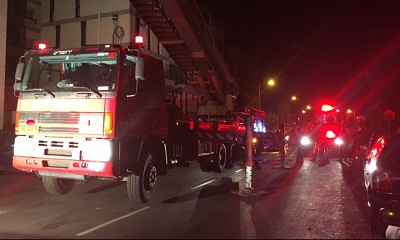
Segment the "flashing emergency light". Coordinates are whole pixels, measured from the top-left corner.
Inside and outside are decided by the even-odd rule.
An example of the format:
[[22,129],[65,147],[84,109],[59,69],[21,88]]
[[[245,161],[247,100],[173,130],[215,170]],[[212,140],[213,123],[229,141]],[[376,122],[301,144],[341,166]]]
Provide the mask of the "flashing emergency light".
[[45,43],[39,43],[38,45],[38,49],[41,50],[48,48],[47,47]]
[[139,46],[143,46],[144,44],[143,37],[141,36],[135,36],[135,45]]
[[327,138],[332,139],[336,137],[336,135],[332,130],[328,130],[325,135],[326,137]]
[[321,111],[324,112],[328,112],[334,109],[334,107],[328,104],[323,104],[321,107]]

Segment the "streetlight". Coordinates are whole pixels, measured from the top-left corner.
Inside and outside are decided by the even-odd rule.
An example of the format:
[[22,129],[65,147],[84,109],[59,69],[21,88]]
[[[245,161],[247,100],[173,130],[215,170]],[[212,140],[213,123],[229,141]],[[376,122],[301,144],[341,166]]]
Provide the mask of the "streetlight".
[[[289,119],[289,124],[291,120],[291,109],[289,104],[289,109],[288,109],[287,110],[287,101],[285,97],[284,106],[284,118],[287,123],[288,121],[288,118]],[[291,98],[291,101],[296,101],[297,99],[297,97],[293,95]],[[288,113],[288,111],[289,110],[289,114]],[[288,117],[288,115],[289,115],[289,118]]]
[[[258,91],[259,89],[258,100],[259,100],[258,103],[258,108],[261,109],[261,84],[259,84],[259,88]],[[275,80],[271,78],[271,79],[268,80],[267,85],[271,87],[275,85]]]

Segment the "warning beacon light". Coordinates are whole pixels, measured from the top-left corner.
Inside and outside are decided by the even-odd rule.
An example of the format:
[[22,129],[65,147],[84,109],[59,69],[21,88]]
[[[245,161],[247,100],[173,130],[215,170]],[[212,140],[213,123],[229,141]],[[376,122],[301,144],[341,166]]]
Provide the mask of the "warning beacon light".
[[324,112],[328,112],[333,110],[334,108],[332,105],[328,104],[323,104],[321,107],[321,111]]
[[39,43],[38,45],[38,49],[41,50],[48,48],[47,47],[45,43]]
[[142,36],[135,36],[135,45],[140,47],[144,45],[143,38]]

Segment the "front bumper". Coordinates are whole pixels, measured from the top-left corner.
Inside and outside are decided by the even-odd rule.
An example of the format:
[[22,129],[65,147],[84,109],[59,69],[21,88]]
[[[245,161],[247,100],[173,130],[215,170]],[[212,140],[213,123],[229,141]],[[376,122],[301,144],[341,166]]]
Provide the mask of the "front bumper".
[[57,138],[35,137],[31,138],[26,136],[17,136],[15,140],[13,162],[13,167],[19,170],[33,172],[50,172],[62,176],[63,174],[68,175],[79,175],[103,177],[116,177],[113,173],[113,156],[119,156],[115,152],[117,148],[113,147],[113,142],[108,139],[97,139],[91,140],[83,138]]

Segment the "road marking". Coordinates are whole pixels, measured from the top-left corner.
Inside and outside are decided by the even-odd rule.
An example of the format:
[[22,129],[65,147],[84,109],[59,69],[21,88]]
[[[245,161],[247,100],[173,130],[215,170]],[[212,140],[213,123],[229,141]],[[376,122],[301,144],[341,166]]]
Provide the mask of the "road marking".
[[84,231],[77,234],[75,235],[78,236],[83,236],[87,234],[92,232],[109,225],[121,220],[129,217],[145,210],[149,209],[150,207],[148,206],[143,208],[142,208],[132,212],[124,215],[120,217],[113,219],[97,226]]
[[241,238],[246,239],[256,239],[257,237],[256,231],[254,225],[252,217],[252,213],[253,209],[252,205],[247,203],[243,201],[240,201],[240,222]]
[[212,179],[214,180],[211,180],[197,186],[191,188],[192,190],[198,188],[199,188],[210,183],[215,181],[217,179]]

